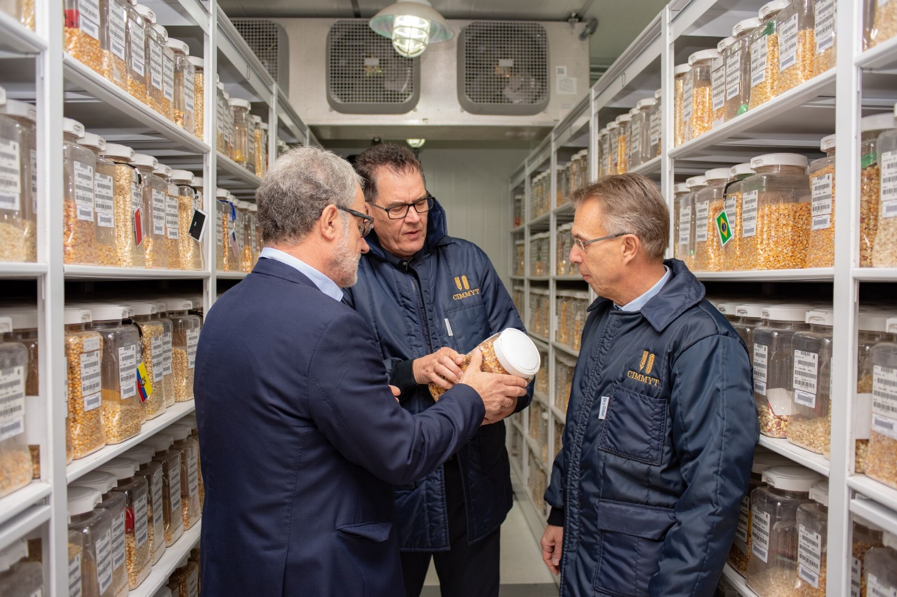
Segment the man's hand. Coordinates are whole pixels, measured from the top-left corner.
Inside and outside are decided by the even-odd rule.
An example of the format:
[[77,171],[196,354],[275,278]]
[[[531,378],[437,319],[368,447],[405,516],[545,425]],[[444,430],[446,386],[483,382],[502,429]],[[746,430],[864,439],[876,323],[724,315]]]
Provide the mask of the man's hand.
[[489,424],[497,422],[512,413],[516,406],[518,397],[525,395],[527,383],[523,378],[510,375],[487,373],[480,371],[483,359],[481,351],[477,349],[471,353],[471,362],[459,381],[474,388],[483,400],[486,410],[484,424]]
[[563,535],[564,531],[563,527],[548,524],[540,542],[542,550],[542,554],[543,560],[553,574],[558,575],[560,571],[560,565],[562,554]]
[[389,385],[391,392],[396,399],[398,401],[399,401],[399,397],[401,393],[401,391],[398,387],[393,385]]
[[433,383],[447,390],[460,381],[463,373],[459,365],[463,362],[464,357],[449,347],[444,347],[432,354],[413,360],[413,373],[416,383],[421,384]]

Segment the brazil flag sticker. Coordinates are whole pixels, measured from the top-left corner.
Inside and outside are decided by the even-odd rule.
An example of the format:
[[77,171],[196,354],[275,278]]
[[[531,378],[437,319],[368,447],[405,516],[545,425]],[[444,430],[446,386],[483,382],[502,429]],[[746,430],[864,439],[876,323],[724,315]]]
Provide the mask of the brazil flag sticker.
[[716,217],[716,223],[721,245],[726,245],[731,239],[733,235],[731,230],[726,212],[722,210]]

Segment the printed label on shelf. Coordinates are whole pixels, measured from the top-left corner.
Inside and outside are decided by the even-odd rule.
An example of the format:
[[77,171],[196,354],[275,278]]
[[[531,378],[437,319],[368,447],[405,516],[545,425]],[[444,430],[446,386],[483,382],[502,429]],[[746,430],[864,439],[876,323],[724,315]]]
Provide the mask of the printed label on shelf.
[[166,208],[165,212],[166,216],[166,226],[168,239],[173,240],[179,240],[178,217],[178,201],[177,197],[168,196],[166,200]]
[[693,77],[691,73],[686,75],[683,90],[683,116],[682,114],[683,123],[687,123],[691,118],[693,107]]
[[124,400],[132,397],[137,394],[137,355],[136,346],[132,345],[119,348],[119,372],[121,399]]
[[125,535],[125,512],[123,511],[113,520],[112,527],[112,569],[117,569],[125,563],[126,556]]
[[814,37],[816,46],[815,53],[819,54],[834,46],[835,4],[834,0],[816,0],[815,5],[815,26]]
[[125,28],[126,10],[116,10],[111,8],[106,14],[108,18],[109,36],[109,43],[112,54],[123,61],[126,59],[126,35]]
[[819,176],[812,179],[812,230],[828,229],[831,224],[831,218],[833,203],[833,178],[831,174]]
[[164,347],[164,360],[164,372],[166,376],[172,374],[172,333],[167,333],[163,335]]
[[114,227],[114,198],[113,177],[106,175],[96,173],[94,182],[95,188],[95,202],[96,222],[98,227],[110,228]]
[[[891,151],[881,155],[880,163],[881,171],[880,199],[882,203],[882,216],[887,218],[897,216],[897,205],[890,204],[897,199],[897,151]],[[887,204],[896,209],[888,210],[885,206]]]
[[798,39],[798,15],[794,14],[783,23],[779,25],[778,30],[780,43],[779,66],[779,71],[781,72],[795,65],[797,61]]
[[0,422],[0,442],[5,441],[5,440],[19,435],[24,432],[24,417],[19,417],[19,418],[5,422]]
[[[25,377],[23,365],[0,370],[0,425],[5,426],[11,422],[18,421],[21,427],[22,419],[25,413]],[[11,429],[6,432],[0,429],[0,438],[4,439],[20,433],[23,429],[13,434]]]
[[133,510],[134,522],[134,534],[136,546],[139,549],[148,539],[148,523],[147,496],[144,495],[137,499]]
[[746,238],[755,236],[757,231],[758,199],[758,191],[744,192],[742,198],[743,202],[741,230],[742,228],[742,237]]
[[164,342],[162,336],[158,336],[151,339],[151,349],[152,353],[151,360],[151,365],[153,369],[153,382],[157,383],[162,381],[164,377]]
[[661,110],[655,110],[651,112],[649,120],[650,143],[652,147],[658,144],[660,139],[661,115]]
[[799,530],[798,560],[799,568],[799,577],[810,584],[815,588],[819,588],[819,577],[821,568],[822,554],[821,535],[806,528],[803,524],[799,524]]
[[188,495],[191,496],[197,495],[198,491],[198,459],[195,450],[189,450],[187,458],[187,468],[188,490]]
[[81,553],[79,552],[68,560],[68,597],[82,597],[82,580],[81,557]]
[[767,39],[768,36],[762,36],[751,44],[751,88],[764,83],[766,80],[766,73],[768,56]]
[[680,205],[679,244],[687,246],[690,242],[691,209],[691,205]]
[[161,45],[152,39],[152,34],[151,34],[150,49],[150,77],[152,86],[159,90],[163,90],[163,57]]
[[696,243],[706,242],[708,239],[708,230],[707,221],[709,214],[709,200],[695,204],[696,237]]
[[81,377],[81,393],[85,398],[89,395],[100,393],[102,388],[102,382],[100,360],[100,355],[98,350],[94,351],[82,353],[80,357]]
[[80,220],[93,222],[94,218],[94,170],[93,166],[74,161],[74,195],[77,211],[77,219]]
[[152,191],[152,210],[153,234],[159,236],[166,236],[166,196],[164,192],[154,189]]
[[131,20],[129,26],[130,40],[131,70],[135,73],[142,77],[145,77],[145,29],[143,24]]
[[741,59],[741,51],[739,50],[732,53],[726,60],[726,70],[725,74],[726,80],[725,85],[726,91],[725,98],[727,102],[740,95]]
[[768,359],[768,346],[763,344],[754,343],[753,369],[754,392],[762,395],[766,394],[767,371]]
[[725,106],[726,92],[726,63],[723,57],[713,60],[711,80],[712,96],[712,104],[714,112],[721,109]]
[[187,340],[188,369],[194,369],[195,365],[196,354],[200,330],[189,330],[186,332]]
[[159,526],[164,524],[163,508],[164,508],[163,499],[163,471],[161,467],[153,474],[152,481],[152,501],[153,515],[154,537],[159,537]]
[[858,558],[851,558],[851,590],[850,597],[861,597],[862,566],[862,561]]
[[104,594],[110,586],[112,581],[111,533],[112,532],[107,530],[98,537],[95,542],[96,558],[96,566],[97,580],[100,594]]
[[897,588],[884,583],[878,579],[875,575],[870,572],[867,575],[867,597],[897,597]]
[[99,40],[99,33],[100,13],[99,0],[79,0],[77,5],[79,18],[79,29],[95,39]]
[[871,431],[888,437],[897,440],[897,419],[885,416],[878,413],[872,413]]
[[817,389],[818,371],[818,354],[795,349],[794,353],[793,370],[793,385],[795,390],[801,390],[815,395],[818,391]]
[[751,507],[750,495],[747,495],[742,498],[736,532],[736,539],[743,543],[747,544],[750,525]]
[[188,81],[189,76],[185,74],[184,94],[185,98],[185,111],[192,114],[195,110],[195,90],[193,81]]
[[163,62],[163,94],[165,98],[170,101],[173,101],[174,97],[174,60],[164,55]]
[[192,569],[187,578],[187,593],[186,597],[198,597],[198,569]]
[[752,556],[758,557],[762,562],[767,563],[768,556],[770,529],[770,514],[762,511],[755,506],[752,506]]
[[178,466],[169,468],[169,502],[172,514],[174,516],[181,512],[181,487],[180,464],[180,460],[178,457]]
[[15,211],[20,211],[21,180],[20,163],[20,146],[18,142],[7,140],[0,140],[0,209]]

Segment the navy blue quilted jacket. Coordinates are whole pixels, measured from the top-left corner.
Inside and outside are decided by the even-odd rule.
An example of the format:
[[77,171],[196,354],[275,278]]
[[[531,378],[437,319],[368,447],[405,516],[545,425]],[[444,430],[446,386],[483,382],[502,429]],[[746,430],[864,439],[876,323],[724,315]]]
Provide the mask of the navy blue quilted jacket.
[[746,347],[722,315],[704,299],[704,287],[679,260],[669,260],[672,276],[663,289],[638,312],[617,311],[609,300],[599,298],[590,307],[582,338],[582,350],[575,370],[561,452],[556,459],[545,499],[553,508],[548,522],[564,526],[560,596],[669,597],[712,597],[736,531],[741,499],[747,489],[754,447],[758,439],[758,425],[751,383],[751,368]]
[[[429,213],[425,247],[407,262],[387,253],[380,245],[374,231],[368,238],[371,251],[360,259],[357,284],[345,291],[345,302],[358,311],[374,331],[391,383],[401,388],[401,405],[412,413],[422,412],[435,404],[426,386],[414,383],[409,361],[428,355],[446,345],[464,355],[491,335],[509,327],[525,331],[518,313],[486,254],[473,243],[448,236],[445,212],[438,202]],[[502,524],[513,503],[508,454],[505,445],[505,424],[501,423],[483,426],[457,454],[464,479],[469,542],[473,543],[487,536]],[[397,529],[402,550],[425,552],[445,551],[450,548],[444,472],[442,467],[418,482],[395,488]],[[529,405],[533,387],[531,383],[527,395],[518,399],[518,412]]]

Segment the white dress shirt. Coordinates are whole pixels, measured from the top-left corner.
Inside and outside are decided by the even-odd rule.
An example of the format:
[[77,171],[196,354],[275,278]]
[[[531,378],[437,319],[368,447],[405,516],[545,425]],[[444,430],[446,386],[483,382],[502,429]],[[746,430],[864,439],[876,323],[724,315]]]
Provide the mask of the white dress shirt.
[[294,268],[310,279],[324,294],[340,302],[343,297],[343,292],[334,281],[313,267],[305,263],[297,258],[282,251],[269,247],[264,247],[259,258],[271,259],[285,264]]
[[641,310],[648,301],[659,293],[670,278],[671,276],[671,270],[664,264],[665,273],[659,281],[655,285],[642,295],[633,300],[629,303],[621,307],[614,305],[620,310],[628,312],[636,312]]

